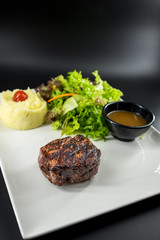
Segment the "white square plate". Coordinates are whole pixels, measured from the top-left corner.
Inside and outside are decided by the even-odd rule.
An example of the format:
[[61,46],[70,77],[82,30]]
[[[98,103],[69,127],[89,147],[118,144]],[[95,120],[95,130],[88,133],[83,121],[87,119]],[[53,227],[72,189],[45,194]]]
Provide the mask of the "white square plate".
[[87,182],[60,187],[50,183],[42,174],[38,165],[39,148],[52,140],[60,137],[60,131],[52,131],[51,125],[44,125],[36,129],[24,131],[13,130],[6,127],[0,122],[0,136],[1,134],[0,155],[1,167],[13,207],[18,223],[23,238],[32,238],[70,225],[110,211],[160,193],[160,133],[152,126],[142,139],[137,138],[134,142],[122,142],[110,136],[106,142],[101,141],[93,142],[102,152],[101,162],[98,173],[94,178]]

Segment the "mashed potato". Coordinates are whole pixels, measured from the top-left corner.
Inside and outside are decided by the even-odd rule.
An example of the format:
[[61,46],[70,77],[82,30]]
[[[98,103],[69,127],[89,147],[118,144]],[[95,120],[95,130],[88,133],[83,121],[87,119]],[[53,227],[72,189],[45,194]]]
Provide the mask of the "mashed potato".
[[41,97],[39,93],[37,93],[29,88],[26,90],[22,90],[27,94],[28,98],[24,101],[21,101],[17,102],[13,101],[13,97],[16,92],[20,90],[21,89],[16,89],[12,91],[8,90],[7,91],[3,91],[1,95],[0,116],[1,121],[8,127],[11,128],[15,129],[24,130],[35,128],[43,124],[45,120],[45,118],[47,111],[47,104]]

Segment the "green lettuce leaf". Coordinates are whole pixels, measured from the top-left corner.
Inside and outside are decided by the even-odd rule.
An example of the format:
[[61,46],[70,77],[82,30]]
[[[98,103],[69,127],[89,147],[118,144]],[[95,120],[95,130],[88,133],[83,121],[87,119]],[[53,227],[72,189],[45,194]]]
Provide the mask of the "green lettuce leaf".
[[[70,73],[69,71],[65,79],[62,75],[52,79],[49,83],[50,90],[52,85],[56,85],[56,89],[52,90],[50,96],[51,98],[62,94],[71,93],[77,93],[71,97],[63,96],[65,97],[60,97],[48,103],[49,114],[48,115],[51,121],[53,129],[61,129],[63,134],[70,135],[75,133],[80,132],[86,136],[92,138],[96,140],[101,139],[105,140],[107,136],[109,131],[105,123],[102,113],[103,106],[107,103],[120,100],[120,99],[123,94],[120,90],[112,87],[107,81],[103,81],[99,75],[97,70],[92,73],[95,79],[91,81],[89,78],[84,78],[81,72],[74,71]],[[44,87],[43,89],[43,95],[44,93]]]
[[72,110],[76,108],[78,105],[74,97],[71,97],[67,99],[64,103],[62,108],[63,112],[63,114],[66,114],[67,112]]

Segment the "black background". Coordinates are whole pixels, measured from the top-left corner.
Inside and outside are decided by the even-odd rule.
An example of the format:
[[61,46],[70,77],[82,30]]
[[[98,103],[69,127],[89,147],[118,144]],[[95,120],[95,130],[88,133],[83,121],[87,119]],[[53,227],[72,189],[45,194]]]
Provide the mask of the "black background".
[[[156,116],[155,127],[160,131],[160,82],[159,78],[160,74],[159,66],[160,42],[160,2],[155,0],[115,1],[86,1],[58,1],[46,2],[20,1],[16,1],[1,3],[0,10],[0,91],[9,89],[20,88],[35,87],[43,82],[47,82],[50,78],[60,74],[66,75],[67,71],[80,70],[84,76],[92,77],[91,73],[95,70],[99,70],[99,74],[113,86],[122,90],[124,94],[124,100],[134,101],[144,105],[151,109]],[[148,239],[146,240],[160,239],[160,195],[148,199],[128,206],[55,232],[36,239],[58,239],[65,236],[68,239],[121,239],[126,240]],[[22,239],[17,224],[2,175],[0,173],[0,239],[10,240],[11,239]]]

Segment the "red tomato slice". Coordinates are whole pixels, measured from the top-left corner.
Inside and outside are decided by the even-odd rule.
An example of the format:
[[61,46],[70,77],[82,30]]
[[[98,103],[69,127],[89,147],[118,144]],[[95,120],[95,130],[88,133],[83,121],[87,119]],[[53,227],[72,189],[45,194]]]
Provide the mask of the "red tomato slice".
[[20,90],[19,90],[16,92],[15,93],[13,97],[13,101],[17,102],[21,101],[25,101],[28,97],[28,96],[24,91]]

